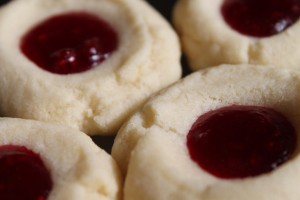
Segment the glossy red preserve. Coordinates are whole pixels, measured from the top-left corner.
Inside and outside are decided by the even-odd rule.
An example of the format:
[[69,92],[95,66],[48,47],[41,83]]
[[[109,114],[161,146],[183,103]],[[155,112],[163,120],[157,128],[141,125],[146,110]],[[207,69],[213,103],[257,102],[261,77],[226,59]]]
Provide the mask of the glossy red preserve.
[[246,35],[257,37],[266,37],[274,35],[283,31],[293,24],[299,19],[300,13],[300,0],[224,0],[221,8],[221,12],[223,16],[225,21],[234,29],[239,32]]
[[51,176],[49,172],[46,168],[44,164],[39,155],[26,148],[22,146],[8,145],[0,146],[0,200],[46,200],[53,186]]
[[191,158],[203,169],[219,178],[244,178],[258,175],[272,171],[291,157],[296,147],[296,133],[291,123],[281,114],[272,109],[258,106],[239,106],[235,105],[217,109],[206,113],[199,117],[192,127],[187,136],[187,146]]
[[25,34],[21,40],[20,48],[23,53],[34,63],[41,68],[50,72],[60,74],[70,74],[83,72],[99,64],[109,57],[117,48],[118,44],[118,36],[115,30],[106,22],[97,16],[83,12],[76,12],[72,13],[67,13],[55,16],[52,17],[34,27]]

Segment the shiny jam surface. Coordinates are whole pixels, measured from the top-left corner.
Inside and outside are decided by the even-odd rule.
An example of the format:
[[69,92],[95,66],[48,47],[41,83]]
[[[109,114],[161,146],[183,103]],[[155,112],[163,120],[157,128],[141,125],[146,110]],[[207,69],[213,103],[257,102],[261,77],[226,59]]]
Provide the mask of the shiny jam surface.
[[224,0],[220,10],[222,14],[224,19],[230,27],[239,32],[245,35],[256,37],[266,37],[274,35],[279,33],[283,31],[293,24],[299,19],[300,13],[300,0]]
[[72,12],[51,17],[45,21],[32,28],[29,32],[25,34],[21,40],[20,47],[24,55],[38,66],[43,69],[56,74],[70,74],[84,72],[99,64],[109,57],[117,48],[118,44],[118,37],[116,31],[106,22],[97,16],[82,12]]
[[46,200],[51,190],[53,185],[50,173],[49,173],[39,155],[26,148],[22,146],[9,145],[0,146],[0,200]]
[[296,134],[292,125],[284,116],[272,109],[258,106],[242,106],[234,105],[207,112],[198,118],[190,130],[187,136],[187,146],[191,159],[195,161],[201,168],[213,175],[220,178],[230,179],[237,178],[243,178],[255,176],[272,171],[291,157],[295,150],[296,146]]

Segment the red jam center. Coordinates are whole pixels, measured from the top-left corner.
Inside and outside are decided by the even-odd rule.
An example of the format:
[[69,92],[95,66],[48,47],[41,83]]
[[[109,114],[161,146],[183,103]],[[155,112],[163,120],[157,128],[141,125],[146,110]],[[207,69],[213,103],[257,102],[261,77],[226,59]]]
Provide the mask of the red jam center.
[[299,19],[300,13],[300,0],[224,0],[221,10],[223,16],[225,20],[232,28],[241,33],[247,35],[257,37],[266,37],[274,35],[283,31],[293,24]]
[[243,178],[260,175],[271,171],[290,158],[296,147],[296,135],[293,127],[287,119],[279,113],[269,108],[254,106],[230,106],[211,111],[199,117],[192,127],[187,136],[187,145],[191,159],[193,160],[203,169],[219,178]]
[[110,25],[98,17],[93,15],[81,12],[69,13],[52,17],[38,25],[31,30],[22,38],[20,46],[21,50],[30,60],[43,69],[53,73],[62,74],[67,74],[78,73],[86,71],[102,62],[106,59],[117,49],[118,42],[117,34]]
[[46,200],[52,188],[52,181],[49,173],[40,157],[35,153],[22,146],[6,145],[0,147],[0,199],[7,200]]

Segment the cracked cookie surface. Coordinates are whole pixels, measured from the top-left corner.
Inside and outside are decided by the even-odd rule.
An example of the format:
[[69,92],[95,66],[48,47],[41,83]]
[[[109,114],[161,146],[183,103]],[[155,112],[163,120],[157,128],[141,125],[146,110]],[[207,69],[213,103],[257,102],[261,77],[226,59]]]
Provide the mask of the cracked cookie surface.
[[[251,64],[274,65],[282,67],[299,67],[300,60],[297,46],[300,44],[300,40],[298,34],[300,31],[300,22],[299,18],[300,10],[300,3],[297,1],[241,1],[213,0],[208,3],[206,0],[197,0],[193,1],[185,0],[179,0],[174,8],[173,17],[174,24],[182,42],[183,50],[187,57],[192,70],[223,64]],[[261,23],[270,23],[274,26],[279,26],[279,32],[265,37],[260,37],[261,33],[257,35],[250,33],[248,35],[243,33],[249,29],[255,33],[262,26],[267,29],[269,24],[263,26]],[[224,5],[236,2],[237,6],[231,9],[228,5],[228,15],[235,15],[225,18],[223,12]],[[232,22],[233,18],[234,20],[243,19],[238,23],[231,25],[228,21]],[[286,11],[295,12],[293,17],[287,16]],[[240,31],[233,28],[231,26],[245,27]],[[271,17],[278,18],[273,22]],[[259,3],[259,6],[252,6]],[[256,25],[255,20],[260,24]]]
[[[300,178],[294,168],[300,165],[299,156],[299,148],[297,147],[291,158],[273,171],[252,177],[240,179],[223,179],[215,176],[200,167],[191,158],[187,146],[187,136],[198,117],[212,110],[233,105],[246,106],[257,106],[270,108],[284,115],[290,122],[295,129],[298,142],[300,127],[298,121],[299,113],[298,104],[300,96],[299,89],[300,85],[299,72],[289,69],[251,65],[222,65],[195,72],[151,98],[146,104],[125,123],[118,133],[113,146],[112,154],[121,167],[122,173],[126,174],[125,187],[125,199],[172,199],[181,200],[185,199],[195,200],[200,198],[205,200],[220,199],[267,199],[271,197],[277,199],[299,197],[300,193],[293,189],[289,183],[287,187],[282,186],[282,181],[291,181],[294,185]],[[272,193],[276,190],[281,192],[283,196]]]
[[[178,39],[173,29],[159,14],[144,1],[131,0],[127,1],[113,0],[80,0],[75,2],[70,0],[51,1],[45,0],[30,0],[25,2],[21,0],[16,0],[8,4],[1,9],[0,24],[1,35],[0,60],[0,72],[2,76],[0,83],[1,87],[0,92],[1,99],[0,104],[0,111],[4,116],[25,118],[64,124],[80,130],[90,135],[111,135],[115,133],[126,118],[152,94],[181,78],[180,51]],[[73,12],[85,12],[101,18],[109,24],[116,32],[118,36],[118,48],[103,62],[89,70],[81,73],[62,75],[49,72],[38,67],[20,51],[20,39],[36,25],[54,16]],[[21,13],[23,17],[21,22],[15,13]]]
[[[98,200],[96,199],[121,200],[122,191],[122,177],[119,169],[116,163],[111,156],[101,149],[84,133],[68,127],[30,120],[11,118],[0,118],[1,169],[3,169],[4,161],[3,156],[9,157],[8,153],[3,152],[3,147],[17,147],[14,151],[26,147],[26,151],[33,152],[39,156],[51,176],[52,187],[50,189],[47,200],[65,199],[66,200],[85,199]],[[25,167],[29,165],[24,162],[24,158],[20,158],[18,166],[11,166],[15,171],[8,180],[13,181],[14,174],[19,172],[19,177],[16,178],[20,186],[24,186],[25,188],[34,190],[37,186],[23,181],[27,179],[20,178],[22,170],[19,169],[23,162]],[[7,191],[12,190],[12,195],[16,193],[13,186],[8,186],[9,182],[3,182],[3,177],[10,176],[9,174],[4,174],[0,172],[2,186],[0,190],[1,195],[11,195]],[[24,155],[24,150],[19,152],[15,155]],[[8,162],[12,163],[13,158],[8,158]],[[39,171],[32,172],[35,176]],[[26,194],[31,192],[25,189]],[[17,195],[22,195],[21,190]],[[38,177],[32,177],[33,181]],[[31,166],[36,168],[35,163]],[[25,194],[22,198],[27,199]],[[12,197],[6,199],[16,199]],[[44,184],[39,182],[38,184]]]

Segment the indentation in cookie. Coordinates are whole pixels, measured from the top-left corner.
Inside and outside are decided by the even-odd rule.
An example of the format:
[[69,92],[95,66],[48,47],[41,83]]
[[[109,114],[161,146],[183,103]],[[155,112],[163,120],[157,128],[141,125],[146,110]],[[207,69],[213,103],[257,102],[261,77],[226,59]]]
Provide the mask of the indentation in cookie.
[[83,72],[99,64],[109,57],[118,47],[118,36],[115,30],[106,22],[100,18],[91,14],[80,12],[76,12],[72,13],[67,13],[55,16],[52,17],[41,23],[36,26],[23,36],[20,46],[21,49],[24,54],[39,67],[50,72],[60,74],[70,74]]
[[286,161],[292,156],[296,148],[296,135],[293,125],[281,114],[273,109],[259,106],[243,106],[233,105],[210,111],[200,116],[192,127],[187,136],[187,145],[190,156],[199,166],[208,172],[220,178],[242,178],[254,176],[269,172],[273,170]]
[[39,155],[23,146],[9,145],[0,146],[0,195],[1,199],[8,199],[41,200],[45,200],[49,194],[51,190],[53,185],[50,173],[46,168],[42,160]]
[[246,35],[257,37],[266,37],[274,35],[279,33],[285,30],[290,26],[294,24],[299,18],[300,14],[300,0],[224,0],[223,5],[222,3],[221,11],[225,21],[234,29],[239,32]]

